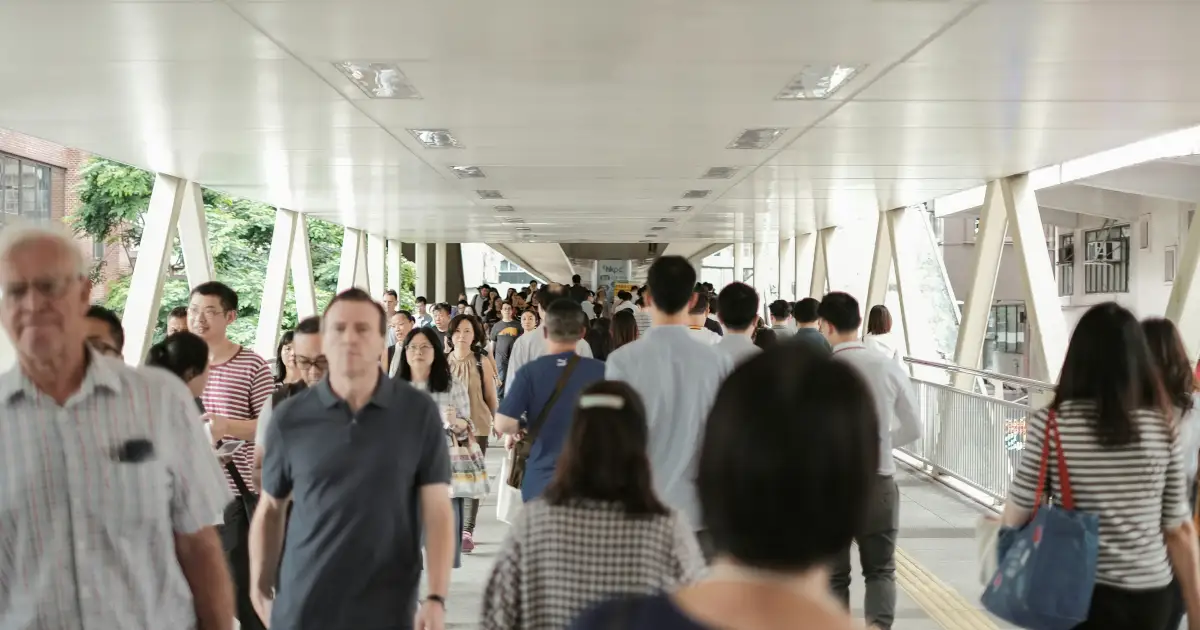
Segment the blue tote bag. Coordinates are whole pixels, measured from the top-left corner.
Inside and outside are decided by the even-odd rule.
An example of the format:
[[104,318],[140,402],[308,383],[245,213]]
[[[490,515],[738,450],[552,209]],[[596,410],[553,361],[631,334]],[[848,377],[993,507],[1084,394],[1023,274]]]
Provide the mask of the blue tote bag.
[[[1054,411],[1047,416],[1033,516],[1029,523],[1002,536],[998,569],[982,595],[981,602],[990,613],[1018,627],[1033,630],[1069,630],[1086,620],[1096,577],[1098,549],[1098,518],[1094,515],[1076,511],[1066,463]],[[1055,448],[1062,505],[1042,505],[1049,494],[1046,485],[1051,440]]]

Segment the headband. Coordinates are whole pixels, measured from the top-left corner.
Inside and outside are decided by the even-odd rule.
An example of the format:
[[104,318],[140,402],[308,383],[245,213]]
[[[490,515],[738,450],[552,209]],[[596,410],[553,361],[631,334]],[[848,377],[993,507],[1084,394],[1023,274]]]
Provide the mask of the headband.
[[625,400],[621,396],[609,394],[589,394],[581,396],[578,405],[580,409],[603,408],[618,410],[623,409],[625,405]]

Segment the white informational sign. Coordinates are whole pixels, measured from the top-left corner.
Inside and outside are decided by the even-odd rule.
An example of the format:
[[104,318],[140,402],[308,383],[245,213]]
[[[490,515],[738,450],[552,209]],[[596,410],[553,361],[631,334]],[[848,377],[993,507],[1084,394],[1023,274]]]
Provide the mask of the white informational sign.
[[615,284],[626,282],[629,271],[629,261],[625,260],[601,260],[597,262],[598,267],[596,291],[604,290],[610,302],[614,293],[613,288]]

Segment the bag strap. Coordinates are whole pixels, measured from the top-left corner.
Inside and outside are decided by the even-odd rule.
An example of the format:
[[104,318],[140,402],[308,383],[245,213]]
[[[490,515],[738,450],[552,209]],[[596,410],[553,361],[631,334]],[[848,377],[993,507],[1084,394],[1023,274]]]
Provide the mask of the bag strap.
[[555,389],[546,403],[534,421],[530,424],[526,434],[531,444],[535,441],[550,412],[560,397],[570,377],[579,361],[579,356],[576,354],[572,354],[559,378],[556,383]]
[[1052,440],[1054,444],[1062,503],[1064,509],[1075,510],[1073,494],[1064,453],[1062,448],[1060,432],[1057,423],[1055,410],[1051,409],[1048,413],[1046,423],[1046,430],[1043,440],[1039,469],[1039,475],[1034,504],[1033,515],[1036,515],[1037,511],[1041,506],[1046,495],[1046,491],[1049,461],[1049,453]]

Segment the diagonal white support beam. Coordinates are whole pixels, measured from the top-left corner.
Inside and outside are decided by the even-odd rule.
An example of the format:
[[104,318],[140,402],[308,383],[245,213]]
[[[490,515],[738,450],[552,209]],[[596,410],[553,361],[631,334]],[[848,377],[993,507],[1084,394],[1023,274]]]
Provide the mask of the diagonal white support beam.
[[402,243],[398,240],[392,239],[388,239],[386,243],[387,247],[386,259],[386,269],[387,275],[386,282],[387,288],[396,291],[399,296],[402,288]]
[[[956,343],[954,361],[959,366],[978,369],[982,366],[983,349],[1008,225],[1008,213],[999,180],[987,183],[984,203],[979,220],[979,231],[976,238],[968,292],[966,297]],[[955,387],[971,392],[974,377],[966,374],[955,374]]]
[[361,249],[362,239],[359,230],[348,228],[344,230],[339,269],[337,292],[340,293],[355,286],[355,281],[359,264],[359,260],[362,255]]
[[814,233],[796,234],[795,251],[794,255],[795,261],[795,291],[797,300],[810,296],[809,290],[812,279],[815,259],[815,248],[817,237]]
[[780,298],[789,301],[796,301],[798,294],[795,274],[796,268],[795,258],[796,254],[796,238],[794,234],[788,235],[779,241],[779,260],[778,264],[779,276],[779,290]]
[[208,236],[206,213],[201,186],[194,182],[185,182],[178,222],[178,231],[189,287],[193,288],[200,284],[211,281],[215,278],[214,264]]
[[828,275],[828,251],[832,243],[835,228],[830,227],[819,230],[815,234],[815,245],[813,249],[813,257],[812,272],[810,277],[809,296],[820,300],[827,292],[829,284]]
[[291,265],[290,274],[293,285],[298,319],[301,320],[318,314],[309,236],[306,217],[302,214],[297,213],[294,237],[291,253]]
[[254,350],[260,356],[270,360],[274,359],[286,295],[288,273],[297,224],[297,213],[283,209],[277,209],[272,239],[261,302]]
[[868,283],[867,299],[863,306],[864,316],[864,331],[865,329],[865,316],[873,306],[885,304],[892,268],[892,244],[889,223],[886,212],[879,212],[877,220],[877,226],[874,249]]
[[1031,364],[1040,366],[1042,373],[1031,376],[1050,382],[1057,382],[1068,343],[1068,331],[1060,302],[1043,230],[1035,192],[1027,174],[1001,179],[999,184],[1013,240],[1014,249],[1028,292],[1027,311],[1031,325],[1037,332],[1031,336]]
[[158,321],[158,315],[168,259],[172,252],[174,236],[184,196],[185,182],[173,176],[157,174],[145,219],[141,241],[122,321],[126,336],[123,352],[126,362],[132,365],[140,365],[148,348]]
[[1166,317],[1175,323],[1179,329],[1190,358],[1194,363],[1200,352],[1200,220],[1194,219],[1188,231],[1178,265],[1178,269],[1171,290],[1166,311]]
[[369,253],[367,249],[368,238],[366,232],[360,232],[359,237],[359,252],[356,265],[353,286],[354,286],[371,294],[372,289],[370,282],[368,270],[368,259]]
[[374,298],[381,300],[384,292],[387,287],[385,282],[386,264],[386,238],[375,234],[369,234],[367,238],[367,271],[369,291]]

